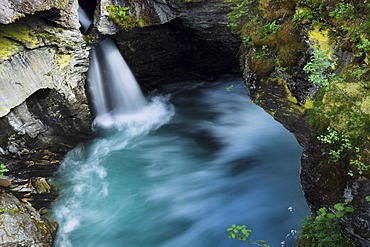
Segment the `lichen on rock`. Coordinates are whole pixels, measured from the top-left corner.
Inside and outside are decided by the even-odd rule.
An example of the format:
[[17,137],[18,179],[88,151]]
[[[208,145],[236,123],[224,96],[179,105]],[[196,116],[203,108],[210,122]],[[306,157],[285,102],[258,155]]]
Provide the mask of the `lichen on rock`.
[[0,218],[0,245],[5,247],[18,246],[34,246],[45,247],[52,246],[53,242],[53,235],[57,228],[56,224],[46,218],[42,218],[36,210],[28,205],[21,202],[15,197],[12,195],[2,191],[0,194],[0,207],[1,211]]
[[[58,168],[65,154],[78,143],[90,136],[91,117],[87,97],[85,93],[85,73],[88,68],[88,47],[79,29],[80,25],[77,12],[78,2],[74,0],[53,1],[45,0],[16,1],[6,0],[0,8],[0,21],[1,25],[0,42],[0,85],[2,89],[0,93],[0,126],[3,130],[0,134],[0,163],[5,164],[9,170],[3,189],[7,190],[0,199],[0,205],[8,201],[17,205],[17,209],[7,206],[15,215],[7,212],[0,217],[5,217],[1,246],[52,246],[53,236],[56,229],[55,225],[47,220],[41,219],[37,211],[49,206],[56,196],[55,190],[49,181]],[[16,196],[20,202],[15,198],[10,198],[9,192]]]

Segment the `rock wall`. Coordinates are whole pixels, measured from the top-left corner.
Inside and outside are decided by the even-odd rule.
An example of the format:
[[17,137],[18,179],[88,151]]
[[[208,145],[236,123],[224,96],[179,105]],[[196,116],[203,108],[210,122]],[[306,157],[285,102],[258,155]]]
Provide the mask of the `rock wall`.
[[45,247],[52,246],[53,242],[53,235],[57,228],[56,224],[49,221],[41,217],[39,213],[32,207],[19,201],[16,197],[3,191],[0,194],[0,203],[1,213],[0,232],[1,246],[7,247],[24,246],[32,246]]
[[[0,127],[4,130],[0,134],[0,163],[6,165],[9,170],[0,180],[1,192],[0,209],[4,209],[4,220],[0,227],[0,245],[5,246],[51,246],[56,227],[52,222],[40,216],[46,212],[50,204],[57,196],[54,186],[50,182],[65,154],[78,143],[90,137],[91,133],[90,127],[91,119],[88,101],[85,91],[85,73],[88,68],[88,51],[93,32],[101,39],[118,31],[116,26],[108,17],[104,7],[112,1],[99,1],[95,13],[95,27],[89,30],[90,35],[81,35],[77,12],[78,4],[77,0],[50,1],[46,0],[28,1],[6,0],[0,8],[0,88]],[[236,59],[240,41],[228,31],[226,16],[230,6],[222,0],[184,2],[180,1],[147,0],[143,1],[114,1],[115,4],[130,4],[132,13],[145,19],[147,27],[126,32],[120,31],[114,37],[142,86],[149,91],[163,84],[193,79],[213,79],[225,73],[237,73],[239,67]]]
[[[364,21],[368,16],[370,8],[369,4],[364,2],[348,1],[346,7],[352,9],[344,15],[336,1],[323,1],[318,4],[305,1],[268,1],[260,0],[252,3],[248,1],[239,2],[229,16],[234,30],[244,40],[241,51],[244,67],[244,75],[252,99],[295,135],[305,150],[302,157],[301,176],[302,188],[313,217],[321,207],[325,207],[331,212],[336,212],[334,205],[347,199],[355,211],[343,220],[343,227],[347,235],[354,239],[358,246],[370,246],[370,202],[365,199],[370,193],[370,169],[365,167],[370,161],[369,139],[370,113],[368,106],[369,90],[368,86],[369,80],[369,50],[364,45],[364,36],[367,41],[370,35]],[[320,142],[316,137],[328,134],[327,126],[336,128],[338,141],[329,140],[331,143]],[[333,159],[333,151],[337,151],[346,137],[353,147],[341,151],[338,160]],[[355,167],[356,158],[364,167]],[[321,54],[321,60],[317,59],[317,54]],[[319,61],[327,65],[320,67]],[[363,36],[359,39],[356,35]],[[359,72],[359,67],[364,69]],[[311,67],[305,67],[310,63]]]
[[[133,30],[129,32],[125,31],[118,32],[114,37],[120,50],[140,84],[149,91],[162,85],[187,80],[213,80],[225,74],[240,74],[238,58],[237,60],[240,44],[240,39],[230,33],[226,16],[230,9],[230,4],[222,0],[194,1],[182,1],[178,0],[164,1],[144,0],[146,8],[140,12],[149,13],[143,15],[151,17],[147,20],[152,23],[151,26]],[[151,12],[147,9],[156,10]]]
[[[79,30],[80,26],[77,12],[78,4],[77,0],[50,1],[46,0],[28,1],[5,0],[0,8],[0,111],[0,124],[2,131],[0,135],[0,163],[6,165],[9,170],[0,181],[2,196],[0,200],[0,208],[5,210],[0,228],[2,235],[0,239],[0,246],[51,246],[53,237],[56,227],[46,219],[42,219],[37,211],[26,205],[31,205],[44,214],[45,210],[56,197],[54,189],[49,180],[54,174],[66,153],[78,143],[83,140],[89,138],[91,118],[87,98],[85,94],[85,73],[88,68],[88,47],[84,38]],[[15,195],[18,199],[9,194]]]

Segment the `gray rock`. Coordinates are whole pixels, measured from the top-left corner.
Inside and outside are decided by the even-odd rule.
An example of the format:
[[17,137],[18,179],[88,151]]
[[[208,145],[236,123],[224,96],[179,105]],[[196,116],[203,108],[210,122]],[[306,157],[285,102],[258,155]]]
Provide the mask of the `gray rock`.
[[[91,117],[85,90],[85,73],[88,68],[88,53],[89,48],[79,30],[80,26],[77,13],[78,4],[77,0],[64,0],[60,1],[42,0],[21,1],[17,0],[4,0],[0,7],[0,23],[5,24],[1,26],[0,39],[0,127],[2,131],[0,135],[0,162],[7,166],[12,179],[7,189],[15,195],[18,199],[6,193],[2,193],[0,197],[0,206],[6,209],[4,214],[0,215],[4,219],[0,223],[0,246],[52,246],[52,238],[56,228],[54,224],[42,218],[29,204],[37,209],[41,209],[48,206],[56,197],[54,188],[48,184],[49,178],[53,176],[65,154],[78,143],[90,136]],[[27,205],[20,203],[21,198]]]
[[120,31],[116,24],[109,18],[109,14],[105,8],[110,5],[125,6],[129,6],[131,13],[129,13],[137,18],[144,19],[147,25],[157,25],[166,23],[176,18],[179,14],[171,5],[171,1],[161,0],[130,1],[124,0],[101,0],[98,4],[95,14],[94,21],[94,25],[99,32],[104,35],[112,35]]
[[129,32],[123,31],[118,32],[115,36],[119,48],[140,84],[146,89],[151,90],[165,84],[189,80],[210,80],[215,79],[227,73],[239,74],[239,63],[237,59],[240,45],[240,40],[232,34],[227,25],[226,15],[230,8],[230,4],[222,0],[196,1],[187,2],[181,1],[153,1],[145,1],[152,4],[152,9],[156,6],[166,7],[170,14],[162,17],[156,12],[158,24],[165,20],[169,21],[164,24],[151,26],[140,29],[136,29]]
[[56,224],[47,219],[41,217],[39,213],[33,208],[28,205],[21,202],[14,196],[3,191],[0,194],[0,208],[2,213],[0,215],[1,219],[0,224],[0,245],[5,247],[20,246],[33,246],[37,247],[48,246],[52,246],[53,240],[53,234],[56,230]]
[[111,0],[101,0],[98,4],[98,5],[95,12],[94,21],[94,25],[99,32],[104,35],[111,35],[116,33],[119,29],[117,25],[115,25],[113,21],[109,18],[109,14],[107,10],[105,8],[114,2]]
[[69,4],[68,0],[52,1],[54,0],[30,0],[26,1],[14,0],[2,0],[0,7],[0,24],[8,24],[13,22],[18,19],[23,17],[27,14],[33,14],[38,11],[42,11],[49,10],[52,8],[63,9]]

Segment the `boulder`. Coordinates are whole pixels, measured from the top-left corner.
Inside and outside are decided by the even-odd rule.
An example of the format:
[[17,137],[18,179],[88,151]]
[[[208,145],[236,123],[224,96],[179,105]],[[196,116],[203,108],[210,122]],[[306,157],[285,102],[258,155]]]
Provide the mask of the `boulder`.
[[54,233],[57,227],[56,223],[40,216],[40,215],[33,207],[21,202],[11,194],[1,191],[0,194],[0,215],[1,219],[0,224],[0,245],[6,247],[24,246],[45,247],[52,246]]
[[[1,186],[6,187],[7,193],[3,193],[0,199],[0,205],[4,205],[5,209],[1,242],[1,246],[51,246],[53,235],[56,229],[55,225],[46,220],[40,218],[36,210],[48,207],[56,197],[55,191],[49,183],[49,179],[54,176],[65,154],[80,142],[90,137],[91,131],[91,116],[87,97],[85,93],[85,73],[88,68],[88,60],[89,48],[84,37],[79,30],[80,26],[77,13],[78,5],[77,0],[64,0],[60,1],[38,0],[21,1],[17,0],[5,0],[0,8],[0,83],[1,87],[0,96],[0,163],[5,165],[10,171],[6,173],[7,179],[1,181]],[[27,205],[21,204],[19,200],[25,201]],[[9,192],[15,195],[18,199],[11,196]]]

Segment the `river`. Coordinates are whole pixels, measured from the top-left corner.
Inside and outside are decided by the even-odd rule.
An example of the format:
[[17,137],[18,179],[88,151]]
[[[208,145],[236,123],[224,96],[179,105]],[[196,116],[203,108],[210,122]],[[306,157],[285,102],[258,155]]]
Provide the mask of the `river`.
[[[116,118],[103,129],[96,125],[99,134],[89,142],[83,143],[68,153],[54,181],[59,189],[59,199],[55,202],[52,213],[59,225],[55,246],[64,247],[106,247],[175,247],[247,246],[247,244],[228,238],[227,228],[234,224],[245,224],[252,232],[250,237],[254,239],[266,239],[271,246],[280,246],[283,240],[286,246],[296,246],[298,240],[285,237],[293,230],[298,230],[302,221],[301,215],[308,214],[308,209],[300,188],[299,177],[300,158],[302,150],[293,135],[260,108],[251,102],[241,79],[231,79],[212,83],[195,82],[170,86],[147,97],[148,103],[142,110]],[[292,213],[287,209],[292,206],[298,213]]]

